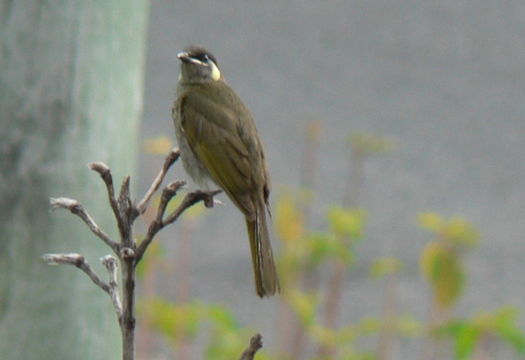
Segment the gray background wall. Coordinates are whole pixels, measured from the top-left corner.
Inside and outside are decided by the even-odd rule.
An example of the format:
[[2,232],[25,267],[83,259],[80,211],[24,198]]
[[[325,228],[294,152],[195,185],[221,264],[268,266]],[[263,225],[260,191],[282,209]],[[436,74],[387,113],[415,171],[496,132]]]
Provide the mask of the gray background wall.
[[[460,215],[471,221],[482,233],[482,245],[468,257],[469,283],[458,309],[467,315],[478,308],[492,309],[507,303],[524,309],[523,257],[525,253],[525,122],[523,118],[525,111],[525,2],[480,0],[376,1],[182,1],[152,0],[148,47],[143,138],[173,133],[170,112],[179,69],[175,53],[189,43],[203,44],[214,52],[229,83],[236,89],[252,111],[267,150],[274,186],[298,184],[302,129],[309,119],[320,119],[323,128],[316,205],[318,215],[341,197],[346,170],[344,138],[351,131],[364,131],[393,138],[399,146],[394,153],[371,160],[366,164],[367,181],[360,202],[369,213],[368,238],[360,247],[360,269],[347,278],[345,320],[357,320],[364,314],[378,314],[381,302],[380,287],[365,279],[365,266],[374,256],[395,255],[407,262],[407,272],[401,284],[400,303],[403,309],[424,316],[427,302],[425,285],[418,275],[417,256],[430,235],[417,228],[415,217],[418,212],[432,210],[447,216]],[[241,218],[224,196],[225,205],[209,212],[205,227],[199,227],[192,242],[192,289],[194,296],[227,304],[245,324],[263,332],[270,347],[277,342],[270,334],[275,323],[275,299],[260,301],[254,297],[248,247]],[[142,155],[140,169],[147,175],[159,165],[150,156]],[[161,240],[169,248],[175,247],[177,231]],[[186,177],[181,167],[177,167],[177,177]]]

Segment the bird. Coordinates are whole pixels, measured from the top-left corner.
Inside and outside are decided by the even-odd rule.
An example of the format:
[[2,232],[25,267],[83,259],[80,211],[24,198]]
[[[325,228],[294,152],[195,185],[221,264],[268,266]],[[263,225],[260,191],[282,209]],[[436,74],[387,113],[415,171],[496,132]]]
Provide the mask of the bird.
[[274,295],[280,291],[279,281],[273,255],[268,225],[268,221],[271,216],[269,200],[271,185],[263,145],[259,137],[252,115],[241,99],[226,82],[214,55],[203,47],[192,45],[177,54],[180,64],[180,74],[177,86],[177,96],[172,109],[175,132],[184,168],[189,175],[198,185],[208,188],[214,184],[222,189],[244,216],[250,245],[256,293],[261,298]]

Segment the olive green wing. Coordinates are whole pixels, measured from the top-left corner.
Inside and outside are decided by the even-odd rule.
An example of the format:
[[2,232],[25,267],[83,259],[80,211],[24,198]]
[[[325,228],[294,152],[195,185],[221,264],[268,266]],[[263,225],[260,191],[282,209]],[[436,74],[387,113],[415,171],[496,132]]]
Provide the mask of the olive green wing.
[[251,144],[243,140],[240,135],[241,123],[238,118],[239,115],[220,105],[206,97],[188,93],[182,100],[180,105],[181,119],[181,124],[187,140],[194,154],[207,169],[213,179],[227,194],[240,210],[247,214],[255,214],[254,202],[249,197],[255,186],[253,170],[250,162]]

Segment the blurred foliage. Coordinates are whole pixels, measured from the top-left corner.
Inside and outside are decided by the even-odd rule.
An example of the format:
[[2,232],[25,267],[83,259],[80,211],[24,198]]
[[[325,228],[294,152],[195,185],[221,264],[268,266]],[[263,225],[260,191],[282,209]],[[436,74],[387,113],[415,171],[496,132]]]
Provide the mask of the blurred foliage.
[[[154,298],[141,301],[138,307],[139,314],[151,325],[153,329],[164,336],[174,349],[182,342],[192,342],[206,330],[209,334],[208,340],[205,346],[205,354],[207,359],[222,360],[237,359],[246,348],[250,338],[256,331],[241,327],[231,312],[223,306],[203,303],[199,301],[193,301],[182,304],[167,301],[161,298]],[[257,359],[263,360],[270,359],[263,350],[257,353]]]
[[302,325],[306,327],[314,325],[316,320],[317,313],[317,309],[319,302],[318,296],[315,294],[306,294],[296,289],[292,289],[286,293],[286,299],[291,307],[297,315],[298,318]]
[[353,209],[347,209],[340,207],[331,207],[328,211],[326,216],[327,230],[314,232],[306,230],[304,216],[302,210],[305,204],[310,200],[306,192],[288,192],[277,199],[276,209],[274,221],[276,230],[282,245],[278,260],[284,296],[289,289],[297,287],[294,283],[298,280],[298,276],[305,271],[313,271],[324,263],[336,260],[342,261],[347,266],[352,265],[354,258],[353,247],[364,235],[364,225],[366,218],[364,211]]
[[462,248],[467,248],[475,246],[479,243],[479,235],[474,227],[462,218],[456,217],[447,220],[435,213],[429,212],[418,214],[418,222],[421,227],[435,234],[441,240],[446,242],[453,246],[456,246]]
[[[457,318],[450,316],[438,324],[421,320],[411,313],[399,313],[394,295],[383,303],[380,316],[365,315],[337,328],[324,327],[322,305],[323,275],[336,264],[341,265],[345,272],[353,270],[359,257],[357,247],[366,237],[367,214],[361,209],[331,205],[317,222],[322,222],[314,231],[308,224],[307,214],[313,198],[313,191],[285,189],[275,201],[274,226],[281,244],[277,261],[282,285],[281,299],[290,310],[310,343],[335,349],[335,354],[325,355],[319,352],[311,356],[310,360],[340,359],[349,360],[380,360],[377,351],[369,346],[385,336],[422,340],[426,336],[451,339],[454,344],[455,359],[470,359],[477,350],[490,347],[493,340],[498,339],[515,350],[521,356],[525,355],[525,335],[518,322],[518,312],[516,308],[504,307],[493,312],[480,312],[469,318]],[[159,298],[141,300],[138,307],[139,314],[170,342],[175,349],[181,341],[194,342],[197,336],[205,341],[205,360],[237,359],[247,346],[250,338],[256,331],[244,328],[229,310],[220,305],[194,301],[178,304]],[[479,244],[479,234],[471,224],[459,217],[445,218],[435,213],[428,212],[417,215],[418,225],[431,233],[433,237],[422,249],[419,259],[420,272],[430,285],[433,306],[443,313],[450,314],[466,288],[467,269],[463,257]],[[405,264],[393,256],[378,257],[367,266],[370,279],[386,279],[378,282],[388,290],[396,289],[397,277],[404,273]],[[363,133],[353,133],[347,138],[353,154],[361,159],[373,154],[388,153],[396,146],[390,139]],[[154,242],[139,266],[140,275],[157,270],[152,264],[162,262],[163,248]],[[145,150],[151,154],[166,154],[173,144],[167,138],[159,137],[145,141]],[[200,203],[185,213],[183,220],[190,221],[200,218],[205,212]],[[318,123],[313,123],[306,131],[306,140],[318,141],[321,131]],[[294,360],[285,354],[269,356],[266,352],[257,352],[256,359]],[[183,200],[182,192],[168,204],[168,212],[173,211]],[[369,299],[380,305],[384,299]]]
[[290,193],[282,196],[278,199],[276,207],[275,226],[276,232],[286,247],[298,246],[297,242],[303,238],[305,232],[303,215],[297,203],[297,201]]
[[390,139],[384,137],[366,133],[351,133],[347,139],[348,143],[351,148],[353,153],[357,156],[363,157],[375,154],[388,153],[394,150],[395,146],[394,142]]
[[[143,314],[153,329],[161,333],[174,343],[182,339],[194,339],[203,321],[204,310],[206,310],[206,306],[199,302],[195,302],[183,304],[176,304],[161,298],[154,298],[145,300],[140,302],[138,308],[139,313]],[[148,309],[146,313],[144,309]]]
[[420,260],[421,268],[422,272],[430,282],[433,290],[435,302],[442,307],[449,307],[454,304],[460,295],[464,287],[465,279],[465,271],[460,261],[458,254],[439,241],[433,241],[426,245],[421,255]]
[[362,239],[363,235],[363,228],[365,220],[365,214],[362,210],[354,209],[346,209],[338,206],[334,206],[329,209],[327,217],[330,229],[337,237],[345,238],[353,242]]
[[374,260],[372,264],[369,269],[369,275],[373,278],[381,278],[389,275],[393,275],[397,274],[401,271],[403,267],[403,263],[399,259],[392,257],[382,257]]
[[[384,319],[373,317],[365,317],[354,324],[344,326],[336,330],[327,328],[317,323],[311,323],[309,326],[309,334],[317,343],[336,348],[339,355],[337,358],[346,359],[377,359],[372,351],[360,349],[355,342],[361,338],[377,335],[386,326]],[[389,325],[391,331],[401,336],[412,338],[422,335],[423,329],[422,324],[411,315],[402,315],[394,318]]]
[[466,221],[460,218],[445,219],[434,213],[423,213],[418,216],[418,221],[420,226],[434,234],[435,238],[425,246],[420,256],[420,265],[422,273],[429,281],[432,287],[434,300],[439,307],[446,308],[451,307],[458,299],[464,288],[466,275],[466,271],[462,262],[462,257],[465,251],[477,245],[479,241],[479,237],[473,226]]
[[[287,192],[277,199],[275,221],[277,233],[282,241],[282,246],[279,254],[280,276],[285,279],[285,285],[282,292],[282,298],[291,308],[300,324],[306,331],[309,337],[314,343],[337,348],[337,352],[346,359],[370,359],[368,351],[358,350],[352,342],[359,336],[365,336],[378,330],[370,330],[370,323],[364,321],[362,324],[346,326],[340,329],[334,330],[321,325],[319,319],[321,299],[317,291],[300,291],[299,278],[316,271],[323,265],[337,261],[349,269],[355,260],[354,248],[365,236],[366,215],[363,210],[338,206],[331,206],[326,212],[324,224],[325,231],[312,231],[305,228],[305,222],[303,212],[305,197],[297,193]],[[314,359],[322,358],[318,356]]]
[[164,257],[165,253],[164,247],[158,242],[152,242],[149,246],[147,251],[144,255],[143,261],[139,262],[136,269],[136,274],[139,279],[143,278],[147,273],[151,272],[156,265],[161,262]]
[[277,199],[275,222],[277,234],[282,241],[282,247],[280,255],[281,262],[287,271],[294,271],[298,268],[305,265],[314,266],[320,265],[323,261],[338,259],[347,264],[351,264],[353,259],[352,245],[364,237],[364,225],[367,217],[361,209],[350,209],[334,206],[329,209],[326,216],[328,228],[325,232],[314,232],[305,230],[303,217],[299,200],[288,193]]
[[455,319],[441,326],[434,331],[436,335],[452,338],[455,344],[454,349],[455,359],[469,359],[471,355],[475,352],[476,348],[482,346],[486,347],[488,342],[494,339],[498,339],[512,347],[522,358],[525,354],[525,335],[518,322],[519,318],[519,311],[513,307],[503,307],[493,312],[480,311],[471,318],[467,319]]
[[364,317],[354,328],[356,334],[360,336],[373,335],[389,326],[396,333],[405,337],[410,337],[421,336],[423,329],[421,322],[413,317],[411,314],[405,314],[403,315],[396,316],[392,319],[390,324],[386,324],[383,318],[373,317]]
[[168,153],[174,146],[173,141],[169,138],[165,136],[158,136],[158,137],[146,139],[144,143],[144,149],[147,154],[158,155],[164,155]]

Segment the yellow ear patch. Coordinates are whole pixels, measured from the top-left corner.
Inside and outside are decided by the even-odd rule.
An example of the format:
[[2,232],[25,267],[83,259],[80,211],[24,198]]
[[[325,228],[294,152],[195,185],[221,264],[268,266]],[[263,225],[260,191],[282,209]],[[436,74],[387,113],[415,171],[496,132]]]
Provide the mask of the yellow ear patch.
[[215,81],[219,80],[221,77],[221,73],[219,69],[215,64],[213,61],[211,61],[209,62],[212,69],[211,72],[211,78]]

